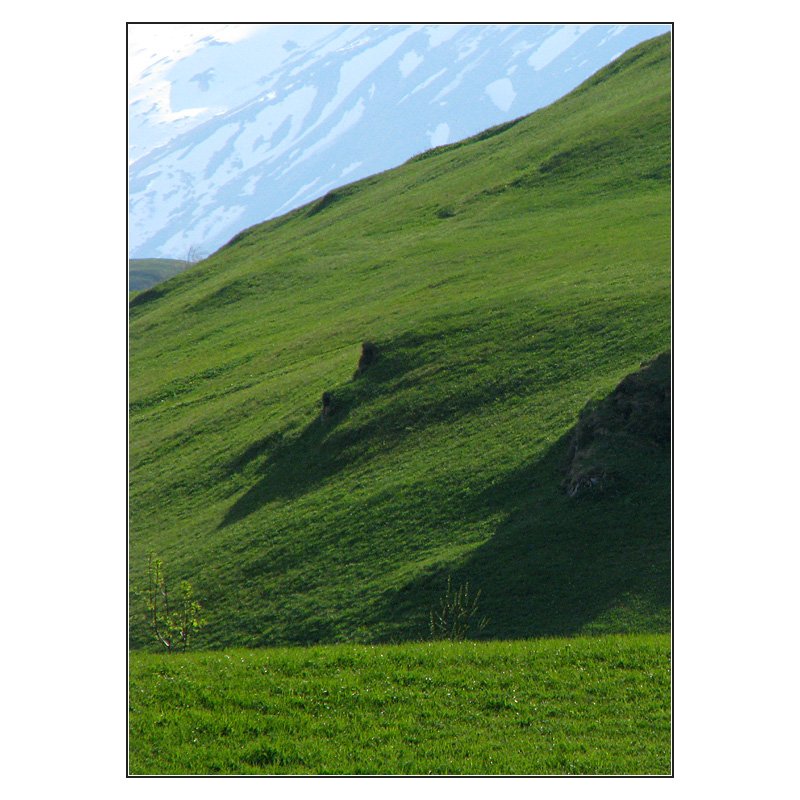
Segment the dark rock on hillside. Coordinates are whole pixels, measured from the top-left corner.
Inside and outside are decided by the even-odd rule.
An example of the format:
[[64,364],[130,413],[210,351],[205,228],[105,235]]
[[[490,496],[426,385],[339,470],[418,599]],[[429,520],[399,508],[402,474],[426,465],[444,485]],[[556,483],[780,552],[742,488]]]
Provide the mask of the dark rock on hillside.
[[354,377],[357,377],[361,374],[372,364],[376,361],[378,353],[377,345],[369,341],[362,342],[362,350]]
[[625,377],[608,397],[597,403],[590,403],[582,412],[571,436],[563,487],[569,496],[575,496],[589,492],[603,492],[613,488],[619,488],[640,470],[647,470],[647,458],[659,455],[669,448],[671,437],[671,360],[669,351],[644,364],[640,370]]

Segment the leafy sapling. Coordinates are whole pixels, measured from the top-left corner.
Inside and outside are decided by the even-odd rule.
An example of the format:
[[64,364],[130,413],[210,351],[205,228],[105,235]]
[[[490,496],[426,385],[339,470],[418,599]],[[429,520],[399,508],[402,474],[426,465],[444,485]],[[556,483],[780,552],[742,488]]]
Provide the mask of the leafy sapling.
[[195,598],[192,584],[187,581],[180,581],[177,599],[171,596],[162,561],[151,554],[148,558],[147,613],[148,623],[155,637],[166,649],[169,654],[179,645],[185,652],[191,635],[206,623],[201,616],[202,607]]

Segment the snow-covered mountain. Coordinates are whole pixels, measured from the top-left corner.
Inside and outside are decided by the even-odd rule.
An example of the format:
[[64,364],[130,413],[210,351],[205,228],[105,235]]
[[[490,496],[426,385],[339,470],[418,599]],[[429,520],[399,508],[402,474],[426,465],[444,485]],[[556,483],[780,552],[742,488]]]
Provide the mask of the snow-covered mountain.
[[423,150],[467,137],[493,125],[525,114],[556,100],[634,44],[669,30],[668,25],[460,25],[456,24],[326,25],[238,25],[195,26],[179,47],[131,46],[129,57],[129,257],[184,257],[190,248],[210,253],[245,227],[283,213],[316,198],[335,187],[397,165]]

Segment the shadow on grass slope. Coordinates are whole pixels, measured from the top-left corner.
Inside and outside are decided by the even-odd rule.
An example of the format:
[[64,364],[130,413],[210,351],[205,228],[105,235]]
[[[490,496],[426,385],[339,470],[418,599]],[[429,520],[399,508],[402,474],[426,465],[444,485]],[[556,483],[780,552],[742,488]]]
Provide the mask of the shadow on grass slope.
[[[429,566],[401,588],[387,592],[375,601],[363,622],[367,630],[380,631],[377,640],[412,639],[428,638],[429,611],[438,604],[450,576],[454,588],[468,581],[473,591],[481,590],[480,615],[490,618],[486,629],[470,634],[476,638],[521,638],[585,633],[669,631],[670,625],[671,573],[670,518],[671,481],[670,424],[670,356],[665,353],[624,379],[604,400],[586,406],[575,426],[540,458],[499,478],[492,486],[465,503],[461,511],[465,521],[498,515],[502,520],[489,540],[473,549],[461,564]],[[255,464],[255,483],[228,508],[219,528],[238,522],[274,500],[296,498],[337,476],[341,470],[400,445],[410,428],[454,419],[496,400],[499,386],[476,383],[469,391],[452,362],[433,393],[425,376],[438,366],[437,340],[414,334],[383,344],[377,362],[348,382],[331,388],[333,411],[329,417],[318,416],[297,435],[275,433],[252,444],[225,467],[232,473]],[[292,637],[305,642],[337,637],[334,622],[320,618],[293,626]],[[268,558],[270,572],[291,566],[272,552]],[[267,568],[258,560],[256,573]],[[419,393],[405,391],[418,385]]]
[[[459,366],[449,363],[447,368],[440,367],[438,345],[447,337],[407,334],[380,346],[376,361],[346,383],[331,388],[331,414],[326,417],[318,414],[298,435],[292,436],[287,432],[269,435],[249,446],[226,466],[226,475],[233,475],[254,463],[259,476],[255,483],[231,505],[220,524],[222,528],[240,521],[273,500],[298,498],[324,482],[333,481],[340,471],[359,462],[368,461],[377,448],[384,454],[402,442],[410,430],[456,419],[495,400],[504,387],[500,382],[474,385],[465,392]],[[440,373],[435,392],[428,381],[433,370]]]
[[469,582],[472,593],[480,589],[479,616],[488,615],[489,623],[483,631],[472,630],[473,638],[518,638],[612,631],[669,631],[670,625],[671,579],[670,507],[671,503],[670,405],[670,358],[667,352],[623,380],[606,399],[583,410],[579,422],[539,460],[506,475],[464,510],[465,516],[501,511],[505,518],[493,536],[454,570],[434,569],[386,596],[375,610],[375,620],[411,621],[417,638],[427,636],[427,620],[418,613],[421,607],[433,608],[444,591],[449,575],[454,587]]

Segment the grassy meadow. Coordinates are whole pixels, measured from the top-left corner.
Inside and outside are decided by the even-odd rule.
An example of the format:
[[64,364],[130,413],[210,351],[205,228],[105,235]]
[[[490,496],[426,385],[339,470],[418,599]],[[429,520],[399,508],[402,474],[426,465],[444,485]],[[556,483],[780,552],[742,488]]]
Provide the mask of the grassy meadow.
[[326,774],[419,775],[666,774],[671,770],[670,675],[669,636],[637,635],[508,642],[440,642],[387,646],[333,645],[302,648],[236,649],[174,655],[136,653],[131,660],[130,715],[131,739],[130,768],[133,774]]

